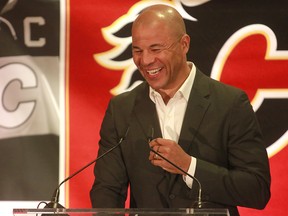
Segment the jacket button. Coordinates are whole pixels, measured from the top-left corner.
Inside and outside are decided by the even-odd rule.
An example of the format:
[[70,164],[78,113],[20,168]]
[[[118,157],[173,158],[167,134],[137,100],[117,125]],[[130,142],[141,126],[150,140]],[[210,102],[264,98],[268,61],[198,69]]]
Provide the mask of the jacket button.
[[169,197],[170,199],[174,199],[175,197],[175,195],[174,194],[170,194]]

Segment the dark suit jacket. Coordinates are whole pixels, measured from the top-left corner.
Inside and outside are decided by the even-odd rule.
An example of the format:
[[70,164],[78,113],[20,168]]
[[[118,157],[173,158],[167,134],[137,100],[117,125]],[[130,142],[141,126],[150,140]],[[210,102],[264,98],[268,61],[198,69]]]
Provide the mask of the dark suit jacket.
[[[232,215],[238,215],[236,206],[243,206],[261,209],[265,207],[270,197],[270,175],[268,159],[265,147],[262,142],[262,136],[254,113],[247,97],[243,91],[223,84],[208,77],[197,70],[195,79],[189,100],[178,144],[188,153],[197,158],[195,177],[202,183],[202,199],[207,202],[207,207],[222,207],[229,208]],[[198,186],[195,180],[191,191],[187,186],[180,175],[170,174],[158,167],[153,166],[148,159],[149,153],[148,141],[152,127],[154,131],[154,138],[162,136],[154,103],[149,99],[149,85],[145,82],[133,90],[115,97],[110,102],[103,121],[100,133],[101,137],[98,155],[113,147],[126,132],[129,127],[129,132],[121,145],[96,163],[95,170],[95,181],[90,194],[93,208],[107,207],[118,208],[124,207],[128,185],[130,185],[130,208],[170,208],[191,207],[197,198]]]

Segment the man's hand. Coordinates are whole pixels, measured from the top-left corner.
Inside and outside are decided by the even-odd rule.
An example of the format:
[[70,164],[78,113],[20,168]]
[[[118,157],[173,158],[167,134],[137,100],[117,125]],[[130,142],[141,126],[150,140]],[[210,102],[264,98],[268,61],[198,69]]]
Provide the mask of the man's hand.
[[[191,158],[181,147],[181,146],[174,141],[166,139],[160,138],[156,138],[149,143],[150,147],[151,148],[167,159],[173,163],[178,166],[186,172],[188,171],[191,162]],[[178,174],[184,174],[179,170],[168,162],[163,159],[159,156],[151,151],[150,152],[149,159],[153,165],[158,166],[167,171],[171,173]]]

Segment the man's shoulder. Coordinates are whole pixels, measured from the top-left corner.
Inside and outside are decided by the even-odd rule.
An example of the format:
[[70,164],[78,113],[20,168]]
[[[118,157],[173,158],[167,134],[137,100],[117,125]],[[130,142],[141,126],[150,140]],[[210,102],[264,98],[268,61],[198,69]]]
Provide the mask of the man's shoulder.
[[243,90],[235,86],[231,85],[228,84],[212,78],[202,72],[198,69],[197,69],[196,73],[198,77],[198,80],[200,80],[200,82],[204,82],[202,84],[206,82],[210,89],[210,90],[214,91],[217,90],[229,93],[237,93],[237,94],[245,92]]
[[124,92],[118,95],[114,96],[111,100],[117,102],[123,102],[134,101],[138,99],[139,97],[140,99],[144,96],[148,94],[149,94],[149,87],[147,83],[147,82],[143,81],[145,82],[143,82],[131,90],[127,91]]

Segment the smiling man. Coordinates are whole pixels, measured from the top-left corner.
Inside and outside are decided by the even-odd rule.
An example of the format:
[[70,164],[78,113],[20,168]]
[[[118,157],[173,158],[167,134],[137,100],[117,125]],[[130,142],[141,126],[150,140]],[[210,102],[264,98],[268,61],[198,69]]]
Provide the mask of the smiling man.
[[136,19],[133,25],[132,32],[133,60],[144,78],[153,89],[160,93],[166,104],[173,96],[186,79],[190,73],[191,69],[187,63],[186,55],[189,49],[190,38],[186,33],[184,22],[180,16],[175,16],[175,11],[172,9],[167,9],[165,13],[158,11],[156,6],[154,10],[151,9],[141,14],[140,18]]
[[[103,121],[100,133],[101,137],[98,155],[102,154],[115,146],[122,140],[120,146],[112,151],[104,157],[97,161],[94,172],[95,176],[95,181],[90,193],[92,204],[94,208],[124,208],[130,184],[130,208],[185,208],[194,207],[198,200],[199,188],[198,179],[202,186],[202,199],[204,203],[203,207],[222,208],[228,208],[231,215],[238,215],[237,206],[242,206],[260,209],[264,208],[270,197],[270,173],[268,159],[261,132],[256,118],[247,96],[242,90],[223,84],[204,75],[193,63],[188,61],[186,56],[189,49],[190,37],[186,33],[185,27],[182,17],[174,8],[164,5],[155,5],[146,9],[137,17],[132,27],[132,47],[133,59],[140,72],[146,81],[131,91],[114,97],[110,102]],[[171,165],[167,160],[171,162],[177,166]]]

